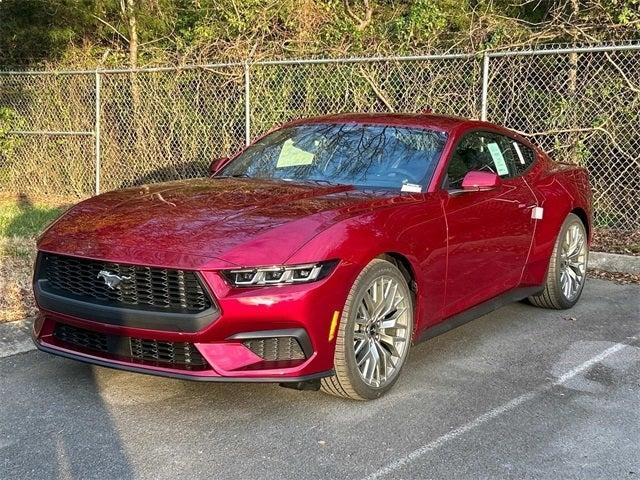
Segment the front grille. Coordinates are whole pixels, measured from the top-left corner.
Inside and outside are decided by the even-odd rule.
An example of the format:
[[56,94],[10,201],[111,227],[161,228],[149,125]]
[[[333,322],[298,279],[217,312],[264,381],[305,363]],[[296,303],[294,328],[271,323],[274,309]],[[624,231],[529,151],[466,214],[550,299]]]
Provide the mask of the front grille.
[[[211,307],[212,303],[195,273],[190,271],[129,265],[83,259],[44,253],[37,278],[46,280],[45,289],[81,300],[113,306],[117,306],[182,313],[194,313],[201,312]],[[104,278],[98,276],[102,270],[124,278],[115,288],[108,287]]]
[[126,358],[181,368],[205,367],[207,363],[193,344],[184,342],[173,342],[143,339],[100,333],[64,324],[57,324],[54,330],[54,337],[67,344],[89,350]]
[[266,361],[274,361],[295,360],[306,359],[305,355],[297,339],[293,337],[274,337],[268,338],[246,340],[242,343],[254,353],[262,358]]

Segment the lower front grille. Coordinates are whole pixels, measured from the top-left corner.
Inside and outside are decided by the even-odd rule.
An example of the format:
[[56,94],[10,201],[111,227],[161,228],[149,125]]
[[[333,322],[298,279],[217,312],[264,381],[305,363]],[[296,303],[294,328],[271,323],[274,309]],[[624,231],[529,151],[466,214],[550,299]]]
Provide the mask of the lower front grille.
[[106,334],[92,331],[64,324],[57,324],[54,330],[54,337],[67,344],[85,349],[128,359],[162,364],[166,366],[189,369],[206,367],[207,363],[193,344],[184,342],[174,342],[143,339]]
[[164,362],[177,364],[192,365],[205,365],[205,361],[193,344],[181,342],[171,342],[152,340],[146,340],[131,338],[131,348],[132,356],[140,360]]
[[68,343],[88,349],[106,353],[109,351],[108,346],[107,335],[100,333],[73,327],[67,325],[59,324],[55,327],[54,336],[63,342]]
[[297,360],[305,359],[306,357],[297,339],[293,337],[274,337],[266,338],[246,340],[242,343],[254,353],[262,358],[266,361],[274,361]]

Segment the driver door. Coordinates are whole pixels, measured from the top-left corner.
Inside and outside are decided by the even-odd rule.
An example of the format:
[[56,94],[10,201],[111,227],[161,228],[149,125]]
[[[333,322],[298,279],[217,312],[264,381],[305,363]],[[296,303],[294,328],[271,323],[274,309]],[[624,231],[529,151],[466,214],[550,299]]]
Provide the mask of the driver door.
[[[532,218],[532,209],[537,204],[534,195],[522,178],[517,176],[511,148],[512,141],[499,134],[487,132],[470,132],[463,137],[454,151],[447,167],[447,174],[444,185],[443,204],[448,226],[448,259],[445,304],[445,316],[454,315],[517,286],[520,280],[532,240],[535,222]],[[462,178],[470,171],[487,171],[499,174],[502,184],[488,191],[461,191]]]

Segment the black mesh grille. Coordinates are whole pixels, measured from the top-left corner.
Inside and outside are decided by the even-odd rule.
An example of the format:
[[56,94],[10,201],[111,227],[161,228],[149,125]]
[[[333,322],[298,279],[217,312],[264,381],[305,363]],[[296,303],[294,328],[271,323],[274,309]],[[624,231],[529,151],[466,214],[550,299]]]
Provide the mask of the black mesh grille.
[[204,365],[204,360],[193,344],[181,342],[171,342],[151,340],[146,340],[131,338],[131,352],[133,357],[141,360],[193,365]]
[[275,337],[271,338],[245,340],[243,344],[257,355],[261,357],[266,361],[278,361],[306,359],[305,355],[298,341],[293,337]]
[[[47,279],[46,289],[84,300],[116,306],[141,308],[148,310],[159,310],[175,312],[195,313],[203,311],[211,307],[211,302],[194,272],[168,269],[110,263],[44,253],[37,279]],[[108,287],[103,276],[99,276],[102,271],[124,278],[115,288]]]
[[183,368],[196,367],[203,367],[207,365],[205,360],[193,344],[182,342],[170,342],[126,337],[101,333],[63,324],[57,324],[54,331],[54,337],[68,344],[90,350],[122,357],[151,362],[155,362]]
[[108,339],[107,335],[100,333],[60,324],[58,324],[54,332],[54,336],[60,340],[80,347],[101,352],[108,352]]

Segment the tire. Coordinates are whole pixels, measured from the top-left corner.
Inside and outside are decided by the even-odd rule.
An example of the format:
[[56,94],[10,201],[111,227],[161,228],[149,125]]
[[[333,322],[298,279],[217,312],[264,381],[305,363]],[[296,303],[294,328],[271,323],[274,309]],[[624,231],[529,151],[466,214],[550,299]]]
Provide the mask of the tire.
[[[362,271],[356,279],[348,295],[337,332],[334,359],[335,375],[322,379],[321,388],[325,393],[355,400],[372,400],[380,397],[393,387],[406,360],[411,343],[414,321],[413,298],[406,279],[400,270],[391,262],[381,259],[374,259]],[[363,315],[370,307],[380,308],[380,315]],[[379,363],[378,370],[374,367],[376,355]],[[395,357],[396,361],[392,364],[386,361]]]
[[[585,226],[579,217],[572,213],[566,218],[561,228],[553,250],[543,291],[538,294],[528,298],[529,302],[538,307],[550,309],[567,309],[573,307],[580,298],[586,279],[586,270],[588,258],[588,251],[587,236]],[[577,241],[582,244],[579,249],[576,262],[568,262],[566,253],[572,253],[566,248],[571,246],[569,237],[574,232],[581,238]],[[569,289],[571,294],[567,294],[566,282],[577,282],[575,290]],[[569,264],[573,265],[580,264],[576,267],[566,266]],[[577,272],[579,268],[582,272],[580,277]],[[579,277],[579,281],[573,279]],[[572,277],[567,280],[567,276]]]

